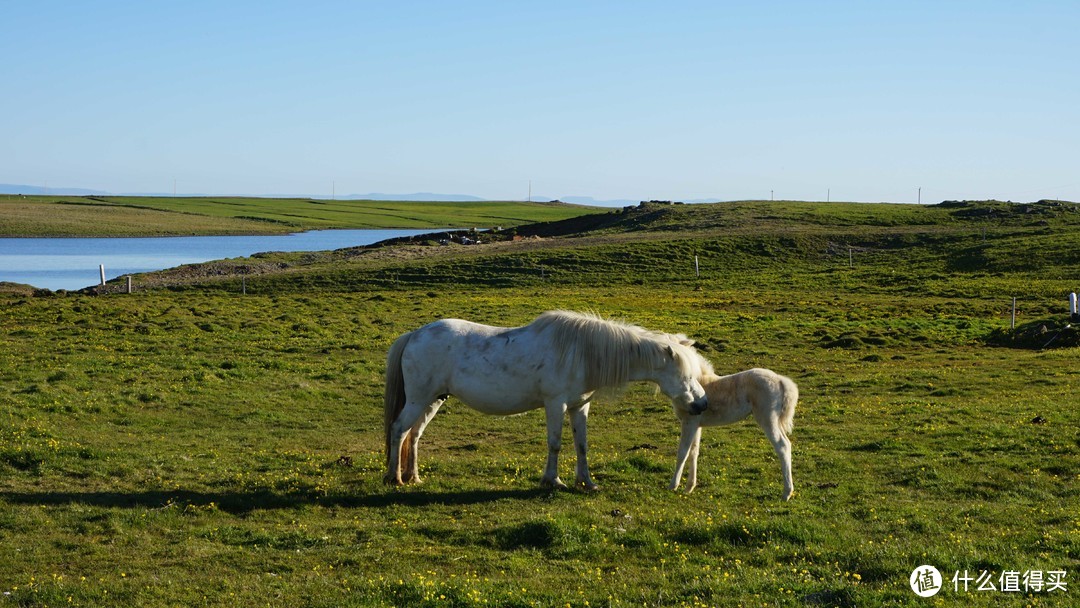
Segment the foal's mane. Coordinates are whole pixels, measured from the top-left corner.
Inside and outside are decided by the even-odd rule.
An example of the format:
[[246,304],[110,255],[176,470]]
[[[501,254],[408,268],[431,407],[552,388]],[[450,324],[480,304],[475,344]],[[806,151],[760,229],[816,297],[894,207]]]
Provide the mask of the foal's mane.
[[693,348],[683,343],[684,336],[651,331],[628,323],[606,319],[594,314],[557,310],[542,313],[531,325],[540,330],[546,329],[551,332],[556,346],[561,349],[560,364],[585,370],[587,384],[599,388],[622,386],[629,382],[631,369],[639,367],[659,368],[667,362],[669,348],[684,375],[697,377],[702,358]]

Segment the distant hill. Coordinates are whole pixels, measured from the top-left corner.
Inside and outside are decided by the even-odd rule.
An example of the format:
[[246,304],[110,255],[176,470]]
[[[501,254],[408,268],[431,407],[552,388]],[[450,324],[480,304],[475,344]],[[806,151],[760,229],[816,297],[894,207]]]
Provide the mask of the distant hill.
[[[563,202],[582,205],[593,206],[601,206],[610,207],[635,205],[639,203],[639,200],[621,199],[599,200],[592,197],[582,196],[562,196],[555,200],[559,200]],[[534,200],[554,200],[542,197],[534,197]]]
[[0,184],[0,194],[48,195],[70,195],[74,196],[105,195],[110,193],[102,191],[90,189],[65,187],[46,187],[14,184]]
[[[109,192],[91,189],[70,187],[46,187],[21,184],[0,184],[0,194],[47,195],[96,196],[103,195],[169,197],[173,194],[161,192]],[[360,200],[470,202],[488,200],[470,195],[420,192],[408,194],[369,193],[338,196],[339,199]],[[326,195],[292,194],[277,194],[258,196],[237,194],[227,196],[239,196],[259,198],[306,198],[325,199]],[[213,195],[201,193],[185,193],[175,196],[184,197],[225,196],[218,194]]]
[[[109,192],[91,189],[68,187],[46,187],[20,184],[0,184],[0,194],[47,195],[98,196],[104,195],[166,197],[172,196],[187,197],[226,196],[221,194],[187,193],[177,195],[161,192]],[[447,194],[424,192],[401,194],[374,193],[339,195],[338,200],[375,200],[398,201],[481,202],[489,199],[463,194]],[[314,195],[306,194],[274,194],[258,196],[242,194],[231,194],[227,196],[238,196],[260,198],[303,198],[326,199],[325,194]]]
[[[285,199],[306,198],[321,200],[327,199],[326,194],[268,194],[264,195],[187,193],[177,195],[163,192],[109,192],[84,188],[62,187],[58,188],[13,184],[0,184],[0,194],[49,195],[93,196],[111,195],[120,196],[163,197],[198,197],[221,196],[257,198],[281,198]],[[427,202],[478,202],[495,200],[464,194],[451,194],[424,192],[397,194],[373,192],[359,194],[337,195],[335,199],[342,200],[422,201]],[[592,197],[570,195],[558,197],[536,195],[530,199],[534,202],[558,201],[579,205],[603,207],[620,207],[636,205],[641,201],[637,199],[596,199]],[[719,197],[708,199],[688,199],[683,202],[692,203],[720,202]]]
[[[215,283],[235,290],[242,274],[258,274],[262,288],[274,293],[303,289],[357,290],[482,286],[574,286],[661,285],[670,280],[686,286],[699,279],[693,260],[702,261],[700,279],[730,290],[733,278],[758,288],[769,273],[787,292],[811,294],[824,283],[865,293],[980,299],[989,311],[1019,285],[1030,298],[1053,299],[1064,310],[1062,294],[1074,289],[1075,271],[1080,262],[1080,205],[1066,202],[1004,203],[993,201],[954,202],[938,205],[834,203],[775,201],[742,201],[703,205],[651,202],[485,232],[480,247],[454,246],[465,241],[447,239],[445,231],[327,253],[323,258],[282,253],[258,258],[258,271],[249,259],[218,261],[137,279],[161,286],[199,285],[202,290]],[[854,340],[830,330],[826,348],[879,345],[881,336],[863,333]],[[1034,326],[1042,345],[1052,337]],[[1032,315],[1049,310],[1040,303]],[[1063,345],[1071,344],[1069,335],[1062,335]]]
[[488,200],[476,196],[457,194],[445,194],[421,192],[422,193],[402,194],[372,193],[362,194],[351,194],[339,198],[354,200],[374,200],[397,201],[464,202],[478,202]]
[[[567,203],[572,203],[578,205],[588,205],[596,207],[624,207],[638,204],[643,201],[636,199],[616,199],[598,200],[591,197],[559,197],[558,200]],[[722,201],[717,198],[712,199],[687,199],[682,202],[686,203],[718,203]],[[534,200],[541,201],[545,201],[550,199],[538,198],[534,197]]]

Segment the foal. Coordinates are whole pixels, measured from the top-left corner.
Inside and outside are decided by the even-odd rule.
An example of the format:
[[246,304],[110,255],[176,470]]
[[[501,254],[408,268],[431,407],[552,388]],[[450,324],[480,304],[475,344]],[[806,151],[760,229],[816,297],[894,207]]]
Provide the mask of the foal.
[[789,500],[793,494],[791,467],[791,444],[787,436],[793,429],[793,418],[798,397],[798,386],[790,379],[767,369],[756,368],[726,376],[717,376],[711,368],[704,368],[699,379],[706,392],[709,407],[699,415],[693,415],[686,409],[676,406],[674,411],[682,423],[675,473],[670,485],[671,490],[677,490],[689,455],[689,464],[686,491],[691,493],[696,485],[697,462],[701,436],[701,427],[728,425],[748,417],[751,413],[772,444],[780,461],[784,487],[782,500]]

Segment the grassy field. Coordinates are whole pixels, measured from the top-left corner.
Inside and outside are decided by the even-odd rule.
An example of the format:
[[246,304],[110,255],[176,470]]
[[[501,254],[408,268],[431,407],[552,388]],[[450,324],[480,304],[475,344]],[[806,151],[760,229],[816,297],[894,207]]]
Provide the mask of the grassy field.
[[201,234],[264,234],[316,229],[369,228],[425,228],[514,226],[518,224],[561,219],[598,211],[594,208],[553,203],[497,202],[457,203],[348,200],[279,199],[226,197],[72,197],[0,195],[0,236],[164,236]]
[[[1080,549],[1078,350],[1066,330],[1051,349],[1008,348],[1011,297],[1019,297],[1018,324],[1058,333],[1079,266],[1075,207],[960,207],[747,205],[650,207],[517,231],[548,234],[542,239],[473,248],[405,245],[401,257],[386,250],[282,258],[288,268],[249,280],[246,297],[233,276],[126,295],[0,295],[0,590],[2,605],[409,606],[1075,606]],[[595,494],[537,490],[545,455],[543,416],[485,417],[452,400],[430,425],[420,452],[424,484],[400,490],[382,486],[381,392],[384,352],[397,335],[440,317],[458,317],[505,325],[523,324],[550,307],[591,310],[658,329],[688,333],[721,372],[764,366],[794,378],[802,392],[793,435],[796,496],[783,504],[779,469],[768,443],[752,423],[704,431],[698,489],[690,496],[668,492],[679,428],[669,406],[647,385],[600,399],[590,417],[591,465],[602,490]],[[952,589],[956,572],[990,576],[996,588],[1009,573],[1066,571],[1066,590],[1015,592]],[[908,587],[909,574],[921,564],[937,566],[946,587],[933,599],[919,599]],[[565,479],[572,470],[573,450],[566,449],[561,467]]]

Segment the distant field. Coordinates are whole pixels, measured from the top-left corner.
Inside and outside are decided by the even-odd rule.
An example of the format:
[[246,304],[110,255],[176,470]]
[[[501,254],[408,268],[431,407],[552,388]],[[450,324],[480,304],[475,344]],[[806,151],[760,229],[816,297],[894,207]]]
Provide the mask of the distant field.
[[[513,608],[981,606],[1080,606],[1080,419],[1077,333],[1064,330],[1066,294],[1080,288],[1080,207],[1071,204],[903,206],[738,203],[706,206],[648,206],[517,230],[526,239],[473,246],[408,243],[328,253],[257,256],[157,275],[163,286],[125,295],[0,293],[0,589],[0,606],[196,606]],[[780,472],[771,448],[753,422],[703,430],[699,488],[691,495],[668,492],[679,429],[669,405],[647,384],[598,399],[589,417],[590,463],[601,492],[545,492],[537,487],[546,452],[543,414],[485,417],[451,398],[427,428],[420,452],[422,485],[398,489],[383,486],[382,390],[386,350],[398,335],[438,318],[460,317],[498,325],[521,325],[548,308],[590,310],[660,330],[686,332],[723,374],[761,365],[792,377],[801,388],[793,439],[795,498],[782,503]],[[912,571],[927,563],[945,576],[940,594],[923,601],[908,586]],[[1010,329],[1011,297],[1018,297],[1018,325],[1038,340],[1018,349]],[[1021,576],[1064,572],[1064,588],[1026,586]],[[574,451],[566,429],[560,466],[564,480],[573,476]],[[994,590],[954,587],[953,576],[988,579]]]
[[596,212],[600,209],[557,203],[495,202],[428,202],[239,198],[219,197],[197,198],[20,196],[0,194],[0,236],[151,236],[221,234],[268,234],[317,229],[430,228],[515,226],[525,223],[558,220]]

